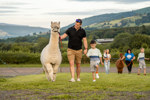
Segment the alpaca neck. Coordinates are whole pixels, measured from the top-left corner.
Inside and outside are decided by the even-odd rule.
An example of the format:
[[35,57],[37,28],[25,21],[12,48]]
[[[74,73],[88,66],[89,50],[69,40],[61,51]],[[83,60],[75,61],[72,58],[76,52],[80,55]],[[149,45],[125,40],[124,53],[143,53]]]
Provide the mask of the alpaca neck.
[[49,47],[50,45],[49,49],[53,49],[54,50],[59,48],[59,34],[57,33],[52,34],[51,32],[51,34],[49,44],[50,44]]

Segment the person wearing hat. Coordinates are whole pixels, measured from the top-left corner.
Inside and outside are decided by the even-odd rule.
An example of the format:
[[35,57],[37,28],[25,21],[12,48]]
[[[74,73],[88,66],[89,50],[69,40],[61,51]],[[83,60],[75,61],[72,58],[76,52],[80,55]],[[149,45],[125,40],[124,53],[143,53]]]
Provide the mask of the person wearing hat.
[[69,37],[68,46],[67,52],[67,56],[69,61],[70,66],[71,78],[72,76],[71,80],[68,81],[73,82],[75,82],[74,63],[76,60],[76,69],[77,77],[77,81],[80,81],[80,68],[82,56],[82,41],[83,39],[84,49],[84,54],[88,53],[87,52],[88,45],[87,44],[86,34],[85,30],[81,27],[82,25],[82,20],[80,19],[76,19],[75,24],[75,25],[67,29],[65,33],[62,36],[61,34],[61,39],[66,39],[64,38]]

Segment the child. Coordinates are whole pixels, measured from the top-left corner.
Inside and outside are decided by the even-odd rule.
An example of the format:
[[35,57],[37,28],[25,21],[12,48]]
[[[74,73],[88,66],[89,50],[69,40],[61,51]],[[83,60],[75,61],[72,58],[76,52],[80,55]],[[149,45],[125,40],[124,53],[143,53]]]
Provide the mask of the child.
[[95,79],[95,71],[96,73],[96,78],[99,78],[98,71],[98,70],[99,65],[100,61],[103,66],[102,58],[102,55],[99,49],[96,48],[96,41],[92,40],[90,43],[91,49],[89,49],[87,55],[85,56],[90,57],[90,66],[92,73],[93,78],[93,82],[97,81]]
[[144,74],[146,77],[146,65],[145,60],[149,59],[147,58],[145,58],[144,48],[141,48],[140,51],[141,51],[138,55],[137,61],[139,61],[139,64],[138,75],[140,75],[140,72],[143,67],[144,69]]
[[105,61],[106,58],[107,60],[107,54],[106,56],[107,51],[105,49],[104,51],[103,57],[104,61],[104,64],[106,61],[106,64],[108,60]]
[[110,62],[111,56],[109,52],[109,49],[107,49],[104,51],[104,55],[103,60],[104,58],[104,63],[106,74],[109,74],[110,66]]

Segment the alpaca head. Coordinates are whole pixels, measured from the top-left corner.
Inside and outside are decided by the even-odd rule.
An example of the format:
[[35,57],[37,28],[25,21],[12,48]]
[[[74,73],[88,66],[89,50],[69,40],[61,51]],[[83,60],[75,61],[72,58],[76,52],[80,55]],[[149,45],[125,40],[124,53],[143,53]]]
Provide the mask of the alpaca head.
[[[120,58],[122,59],[123,58],[123,54],[121,52],[120,54]],[[123,64],[123,60],[119,60],[121,61],[119,62]]]
[[120,54],[120,58],[123,58],[123,54],[121,52]]
[[51,22],[51,30],[53,33],[58,32],[60,32],[60,22]]

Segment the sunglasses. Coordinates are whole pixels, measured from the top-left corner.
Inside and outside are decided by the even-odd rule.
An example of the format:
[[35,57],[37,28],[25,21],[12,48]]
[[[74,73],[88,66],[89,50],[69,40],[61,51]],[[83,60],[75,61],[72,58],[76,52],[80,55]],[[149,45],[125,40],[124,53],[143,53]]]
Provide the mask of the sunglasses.
[[76,22],[82,23],[81,22],[79,19],[76,19]]

